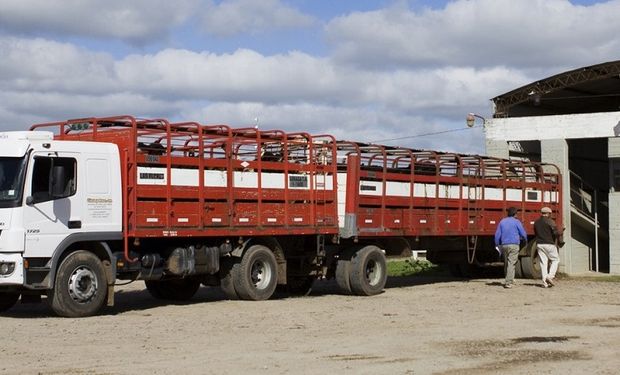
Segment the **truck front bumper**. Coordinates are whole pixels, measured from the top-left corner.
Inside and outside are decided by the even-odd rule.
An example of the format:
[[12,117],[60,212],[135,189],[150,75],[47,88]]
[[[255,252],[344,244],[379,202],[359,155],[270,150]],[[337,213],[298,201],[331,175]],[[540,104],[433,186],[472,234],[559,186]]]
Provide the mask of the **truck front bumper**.
[[24,281],[24,269],[23,258],[21,253],[0,253],[0,286],[7,285],[23,285]]

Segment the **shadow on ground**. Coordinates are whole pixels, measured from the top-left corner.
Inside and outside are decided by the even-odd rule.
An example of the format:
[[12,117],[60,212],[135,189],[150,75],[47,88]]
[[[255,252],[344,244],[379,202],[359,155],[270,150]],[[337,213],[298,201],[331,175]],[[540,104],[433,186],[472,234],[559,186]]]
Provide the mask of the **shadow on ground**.
[[[113,315],[125,313],[131,311],[146,311],[157,307],[169,305],[192,305],[208,302],[227,301],[226,296],[219,287],[201,287],[194,297],[188,301],[179,302],[177,301],[159,300],[152,297],[149,292],[145,289],[142,281],[134,282],[139,285],[138,289],[130,290],[117,289],[115,295],[115,306],[103,308],[102,315]],[[409,287],[458,281],[468,281],[470,278],[461,278],[450,276],[446,270],[440,269],[409,276],[398,276],[388,277],[385,289]],[[41,304],[23,304],[19,303],[10,310],[0,315],[5,318],[47,318],[55,315],[47,303],[45,296]],[[337,285],[335,280],[316,280],[313,284],[311,293],[303,298],[310,298],[328,295],[341,295],[345,294]],[[494,278],[498,277],[497,271],[485,270],[474,276],[478,278]],[[300,298],[290,296],[285,293],[276,293],[273,298],[277,300],[289,298]],[[497,281],[486,284],[491,286],[502,285]]]

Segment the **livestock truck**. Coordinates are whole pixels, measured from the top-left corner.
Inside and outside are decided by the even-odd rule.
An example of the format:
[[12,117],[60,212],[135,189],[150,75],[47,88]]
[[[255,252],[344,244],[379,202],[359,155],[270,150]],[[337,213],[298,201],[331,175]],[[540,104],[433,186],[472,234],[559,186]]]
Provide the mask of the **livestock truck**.
[[[201,285],[220,286],[229,299],[262,300],[270,298],[278,286],[293,294],[306,294],[316,278],[333,278],[347,294],[372,295],[382,292],[386,281],[386,256],[410,254],[412,249],[425,249],[431,262],[449,264],[455,273],[500,260],[493,245],[493,233],[509,206],[516,206],[530,236],[540,207],[550,206],[560,221],[561,181],[558,169],[553,165],[336,140],[333,136],[202,124],[192,122],[172,123],[164,119],[139,119],[128,115],[103,118],[88,118],[33,125],[29,131],[0,132],[0,310],[8,310],[21,298],[22,302],[41,302],[43,295],[56,314],[68,317],[89,316],[114,303],[114,285],[121,280],[143,280],[150,295],[159,299],[182,300],[191,298]],[[531,272],[534,265],[532,247],[524,247],[518,271]]]

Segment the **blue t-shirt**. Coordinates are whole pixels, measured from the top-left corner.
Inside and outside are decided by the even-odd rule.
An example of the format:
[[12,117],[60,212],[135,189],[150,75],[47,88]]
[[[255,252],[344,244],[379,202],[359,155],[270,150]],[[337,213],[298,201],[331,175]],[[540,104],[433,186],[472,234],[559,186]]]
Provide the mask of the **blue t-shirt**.
[[527,235],[523,226],[520,221],[513,217],[507,217],[502,219],[499,224],[495,233],[495,246],[506,245],[520,245],[520,238],[526,239]]

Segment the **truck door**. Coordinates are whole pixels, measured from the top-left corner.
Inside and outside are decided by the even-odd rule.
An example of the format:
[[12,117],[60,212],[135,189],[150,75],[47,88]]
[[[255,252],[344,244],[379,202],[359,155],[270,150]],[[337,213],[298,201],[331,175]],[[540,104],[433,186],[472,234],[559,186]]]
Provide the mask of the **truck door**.
[[76,153],[58,153],[41,152],[32,154],[29,166],[29,176],[26,180],[25,192],[26,202],[24,209],[24,223],[26,234],[26,257],[50,257],[59,244],[69,235],[80,231],[82,210],[80,202],[81,189],[77,185],[77,167],[78,159]]

